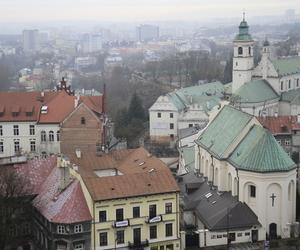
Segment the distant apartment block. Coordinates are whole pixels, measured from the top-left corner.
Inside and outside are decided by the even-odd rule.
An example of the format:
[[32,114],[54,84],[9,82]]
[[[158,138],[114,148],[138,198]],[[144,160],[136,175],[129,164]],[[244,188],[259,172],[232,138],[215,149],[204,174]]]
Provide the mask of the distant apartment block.
[[159,27],[154,25],[141,25],[136,28],[136,30],[137,40],[142,42],[146,41],[157,40],[159,37]]
[[24,30],[23,33],[23,49],[25,53],[30,53],[38,51],[40,47],[39,40],[39,32],[36,28],[35,30]]
[[84,53],[90,53],[100,51],[102,48],[102,36],[99,34],[84,34],[82,37],[81,48]]

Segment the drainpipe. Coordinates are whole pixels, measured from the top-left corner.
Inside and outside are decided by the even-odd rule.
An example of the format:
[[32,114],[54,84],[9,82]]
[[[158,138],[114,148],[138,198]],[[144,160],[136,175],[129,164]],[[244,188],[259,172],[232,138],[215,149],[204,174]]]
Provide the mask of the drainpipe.
[[238,170],[236,167],[237,181],[237,196],[239,202],[239,179]]
[[214,166],[213,161],[213,157],[211,154],[211,161],[212,161],[211,165],[213,169],[212,176],[212,187],[214,184]]
[[93,232],[94,238],[93,236],[94,240],[93,238],[94,244],[94,250],[96,249],[96,245],[95,234],[95,203],[93,200]]

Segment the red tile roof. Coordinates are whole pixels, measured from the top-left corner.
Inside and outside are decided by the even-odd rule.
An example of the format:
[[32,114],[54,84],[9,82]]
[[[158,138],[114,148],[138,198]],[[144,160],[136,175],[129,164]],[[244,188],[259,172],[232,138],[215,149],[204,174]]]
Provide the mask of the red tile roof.
[[[76,96],[68,95],[63,89],[62,91],[52,92],[54,91],[38,92],[0,92],[0,121],[36,121],[40,123],[60,123],[74,110],[75,106],[75,102]],[[102,96],[81,96],[78,103],[82,102],[86,104],[91,110],[97,113],[102,113]],[[48,110],[47,114],[41,114],[40,110],[42,106],[47,106]],[[32,114],[27,114],[31,112],[32,110]]]
[[257,117],[257,118],[262,125],[270,131],[273,135],[286,134],[291,134],[293,129],[294,130],[299,130],[300,128],[300,124],[297,120],[297,116],[280,116],[276,117]]
[[70,182],[66,188],[61,190],[60,187],[60,180],[63,178],[62,173],[59,168],[55,168],[42,186],[39,195],[34,199],[33,204],[42,215],[47,218],[50,222],[59,223],[69,224],[81,222],[88,221],[92,219],[83,193],[79,181],[75,179],[71,179]]

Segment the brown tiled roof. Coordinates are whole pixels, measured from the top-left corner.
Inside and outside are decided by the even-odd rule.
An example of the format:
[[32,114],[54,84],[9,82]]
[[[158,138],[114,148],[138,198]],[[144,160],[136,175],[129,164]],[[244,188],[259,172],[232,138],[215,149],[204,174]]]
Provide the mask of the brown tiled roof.
[[[64,91],[56,91],[58,92],[49,91],[43,92],[43,97],[41,92],[0,92],[0,121],[37,121],[40,123],[60,123],[74,110],[75,106],[75,96],[69,95]],[[102,96],[81,96],[79,101],[84,103],[93,111],[97,113],[102,113]],[[40,110],[43,105],[48,106],[48,110],[47,114],[40,114]],[[31,111],[33,113],[28,115]],[[18,113],[17,115],[12,113]]]
[[[82,176],[85,183],[94,200],[103,200],[130,197],[173,192],[177,192],[179,189],[171,172],[165,164],[157,158],[151,155],[143,148],[139,148],[137,149],[114,151],[99,157],[94,153],[82,153],[81,158],[77,159],[75,155],[70,156],[71,162],[79,166],[79,172]],[[118,176],[114,176],[98,177],[94,172],[95,170],[106,169],[112,169],[110,168],[117,169],[122,173]]]
[[297,120],[297,116],[280,116],[276,117],[257,117],[257,118],[262,125],[266,128],[274,135],[287,134],[291,134],[292,130],[296,130],[300,129],[300,124]]

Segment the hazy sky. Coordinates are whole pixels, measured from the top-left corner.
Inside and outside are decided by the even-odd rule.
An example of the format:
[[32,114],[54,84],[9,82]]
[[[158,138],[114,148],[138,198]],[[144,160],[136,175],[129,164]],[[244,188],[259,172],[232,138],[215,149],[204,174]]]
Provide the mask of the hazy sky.
[[282,15],[288,8],[296,9],[300,15],[300,0],[205,0],[0,0],[0,22],[23,21],[87,20],[118,21],[132,21],[155,20],[201,20],[212,17],[233,17],[240,16],[244,10],[248,16],[267,15]]

